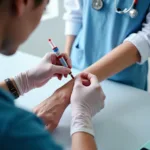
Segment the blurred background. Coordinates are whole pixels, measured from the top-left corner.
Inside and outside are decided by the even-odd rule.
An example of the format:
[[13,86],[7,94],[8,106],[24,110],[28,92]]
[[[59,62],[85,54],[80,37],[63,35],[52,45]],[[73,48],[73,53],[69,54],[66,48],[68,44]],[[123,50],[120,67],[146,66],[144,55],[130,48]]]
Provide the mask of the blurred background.
[[47,7],[47,9],[43,17],[39,26],[33,33],[31,36],[20,48],[21,51],[41,57],[43,57],[43,56],[46,52],[51,51],[51,47],[48,44],[48,38],[52,38],[56,44],[60,49],[62,52],[64,49],[64,44],[65,40],[64,31],[64,23],[63,18],[62,20],[65,10],[64,12],[64,7],[63,0],[51,0],[51,2]]

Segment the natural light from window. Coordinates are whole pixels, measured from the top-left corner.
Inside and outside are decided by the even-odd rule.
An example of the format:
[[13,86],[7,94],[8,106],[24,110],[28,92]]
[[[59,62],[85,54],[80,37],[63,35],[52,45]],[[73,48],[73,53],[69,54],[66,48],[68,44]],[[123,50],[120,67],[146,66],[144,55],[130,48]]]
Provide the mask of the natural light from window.
[[42,22],[43,21],[54,18],[59,16],[59,7],[58,0],[51,0],[51,1],[47,7],[46,11],[43,16],[42,18]]

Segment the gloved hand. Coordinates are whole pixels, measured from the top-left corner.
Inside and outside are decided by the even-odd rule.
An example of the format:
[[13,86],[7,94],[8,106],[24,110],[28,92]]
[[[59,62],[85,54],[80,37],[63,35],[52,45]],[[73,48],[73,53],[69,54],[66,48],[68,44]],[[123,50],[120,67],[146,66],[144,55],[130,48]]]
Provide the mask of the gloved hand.
[[[105,96],[102,90],[96,77],[96,76],[93,75],[88,73],[82,73],[82,74],[78,76],[75,80],[75,83],[73,91],[71,98],[72,116],[71,131],[71,135],[77,132],[86,132],[94,136],[94,133],[92,123],[92,117],[101,110],[104,106],[104,102]],[[88,86],[87,83],[90,83]]]
[[26,72],[20,74],[14,78],[14,80],[17,86],[20,93],[20,95],[22,95],[35,88],[41,87],[42,86],[48,82],[52,77],[57,76],[60,81],[63,75],[66,76],[71,72],[70,67],[71,69],[71,61],[69,57],[65,54],[63,53],[62,55],[66,61],[69,67],[70,68],[62,67],[57,57],[54,53],[47,53],[39,64],[35,67],[31,69]]

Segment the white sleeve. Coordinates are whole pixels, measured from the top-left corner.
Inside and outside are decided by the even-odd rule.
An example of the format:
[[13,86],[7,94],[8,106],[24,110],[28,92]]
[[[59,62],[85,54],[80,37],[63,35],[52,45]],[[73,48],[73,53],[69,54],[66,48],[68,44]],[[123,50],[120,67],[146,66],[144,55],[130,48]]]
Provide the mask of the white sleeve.
[[66,13],[64,15],[64,17],[63,17],[66,22],[65,31],[65,35],[77,35],[80,29],[81,29],[82,23],[82,11],[81,0],[64,0],[64,6],[66,10]]
[[139,52],[141,56],[141,60],[140,64],[143,64],[148,58],[149,56],[150,58],[150,8],[149,11],[146,17],[146,22],[144,22],[141,30],[136,33],[131,34],[130,36],[125,39],[125,41],[128,41],[135,45]]

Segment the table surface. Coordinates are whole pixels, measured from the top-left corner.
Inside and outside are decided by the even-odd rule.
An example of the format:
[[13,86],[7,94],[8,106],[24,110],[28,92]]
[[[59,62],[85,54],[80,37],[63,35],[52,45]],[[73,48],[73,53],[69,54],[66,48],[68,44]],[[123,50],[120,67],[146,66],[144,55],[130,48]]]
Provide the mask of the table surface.
[[[107,98],[105,102],[105,107],[93,120],[96,136],[95,138],[98,146],[98,150],[137,150],[141,145],[150,140],[150,94],[141,90],[137,89],[124,85],[109,81],[105,81],[101,83]],[[9,58],[4,56],[0,55],[0,61],[1,67],[0,80],[13,76],[17,74],[22,71],[26,70],[37,64],[40,60],[40,58],[23,53],[19,52]],[[26,109],[31,110],[35,106],[52,94],[57,88],[61,86],[69,80],[63,79],[63,81],[58,81],[57,79],[53,79],[47,84],[43,87],[32,91],[17,100],[16,103],[17,105]],[[71,121],[70,112],[70,107],[68,107],[65,112],[56,131],[53,134],[53,135],[57,142],[64,146],[65,149],[70,149],[71,144],[70,131],[70,119]],[[73,73],[77,75],[78,71],[73,69]]]

